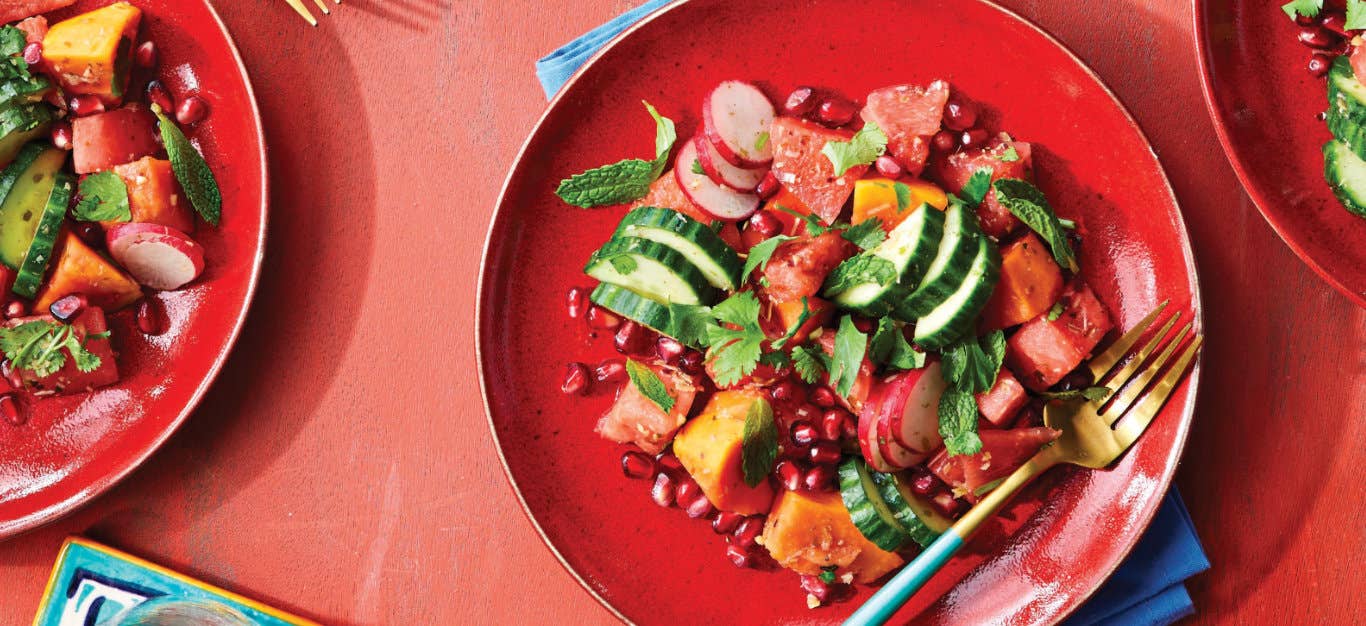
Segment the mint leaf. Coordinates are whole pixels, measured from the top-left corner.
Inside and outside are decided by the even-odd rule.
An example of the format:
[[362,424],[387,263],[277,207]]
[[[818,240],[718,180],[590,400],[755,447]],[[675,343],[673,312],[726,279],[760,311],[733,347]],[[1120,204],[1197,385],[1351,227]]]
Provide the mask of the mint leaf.
[[128,189],[122,178],[112,171],[103,171],[86,176],[79,184],[79,194],[81,199],[71,214],[74,219],[91,222],[106,221],[117,221],[126,222],[131,220]]
[[1284,12],[1293,20],[1299,15],[1306,17],[1314,17],[1318,15],[1322,9],[1323,4],[1323,0],[1292,0],[1281,7]]
[[1018,162],[1021,158],[1017,150],[1013,145],[1009,145],[999,158],[1003,162]]
[[668,163],[668,156],[677,137],[674,122],[668,118],[660,116],[655,108],[647,102],[643,103],[656,123],[656,152],[654,160],[630,159],[588,170],[561,181],[555,193],[567,204],[584,208],[590,208],[628,203],[643,197],[649,193],[649,187],[661,174]]
[[855,325],[851,317],[846,315],[841,320],[835,339],[834,351],[830,373],[831,382],[840,396],[847,398],[857,380],[867,347],[867,337]]
[[742,433],[742,466],[744,483],[750,487],[755,487],[765,480],[774,467],[778,452],[778,435],[773,410],[767,400],[761,397],[755,400],[750,406],[747,412]]
[[1348,0],[1346,8],[1346,17],[1344,27],[1347,30],[1355,30],[1366,29],[1366,0]]
[[1040,190],[1030,182],[1019,179],[1001,179],[994,183],[997,201],[1043,238],[1048,245],[1055,259],[1061,267],[1076,273],[1079,268],[1063,227],[1055,213]]
[[864,253],[850,258],[841,263],[827,278],[823,286],[823,292],[826,297],[833,297],[862,284],[875,283],[884,287],[890,285],[897,280],[898,275],[895,265],[887,259],[868,253]]
[[628,358],[625,366],[629,379],[639,392],[657,406],[666,414],[670,413],[676,404],[675,400],[669,393],[666,387],[654,370],[632,359]]
[[888,139],[885,133],[873,122],[867,122],[848,142],[830,141],[826,143],[821,152],[830,160],[837,176],[842,176],[853,167],[872,163],[886,151]]
[[1083,398],[1094,403],[1102,403],[1113,393],[1112,389],[1102,386],[1093,386],[1082,389],[1054,392],[1044,392],[1040,394],[1041,397],[1052,400],[1056,399],[1060,400],[1077,399]]
[[719,387],[728,387],[752,373],[762,356],[762,344],[767,339],[759,324],[760,303],[752,292],[742,292],[734,295],[712,308],[713,317],[718,321],[733,327],[715,323],[707,327],[706,343],[710,348],[707,359],[712,366],[713,378]]
[[820,382],[821,378],[828,370],[829,358],[822,349],[805,346],[797,346],[792,350],[791,357],[793,366],[801,380],[809,384],[816,384]]
[[970,394],[988,391],[994,386],[1004,359],[1006,344],[1003,331],[997,330],[979,338],[970,336],[961,339],[943,349],[941,363],[944,379],[954,388]]
[[886,240],[887,235],[883,228],[883,222],[877,218],[872,218],[848,228],[841,235],[845,240],[849,241],[865,251],[876,247]]
[[904,212],[909,207],[913,199],[913,193],[909,186],[901,182],[895,182],[893,185],[897,200],[897,209],[898,213]]
[[939,421],[939,429],[949,456],[978,454],[982,448],[982,443],[977,431],[978,409],[975,400],[971,394],[955,389],[946,389],[941,396],[938,409]]
[[742,270],[740,282],[744,283],[755,269],[760,269],[766,265],[778,246],[787,241],[794,239],[793,237],[778,235],[763,241],[751,248],[749,252]]
[[964,203],[970,207],[976,207],[982,203],[991,187],[991,179],[994,174],[992,168],[982,167],[974,172],[961,192]]
[[869,344],[869,357],[874,363],[882,365],[889,369],[902,370],[918,369],[925,366],[926,354],[913,349],[905,338],[902,324],[888,317],[879,319],[879,324]]
[[163,143],[171,163],[173,172],[196,212],[209,224],[217,226],[221,220],[222,198],[221,193],[212,171],[200,153],[179,128],[159,107],[154,105],[152,109],[159,121],[159,128]]

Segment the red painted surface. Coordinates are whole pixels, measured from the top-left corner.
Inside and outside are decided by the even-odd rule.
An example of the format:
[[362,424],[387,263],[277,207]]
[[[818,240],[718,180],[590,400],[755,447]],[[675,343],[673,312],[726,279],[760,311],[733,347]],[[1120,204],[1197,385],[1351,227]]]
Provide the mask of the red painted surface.
[[[0,544],[0,624],[28,622],[63,536],[77,531],[330,624],[613,623],[613,619],[560,567],[527,522],[502,474],[480,406],[473,354],[474,282],[488,217],[509,164],[545,106],[530,67],[536,57],[631,5],[621,0],[583,0],[556,11],[526,0],[349,0],[311,30],[282,2],[218,2],[258,88],[271,156],[272,210],[266,269],[242,339],[201,406],[161,452],[112,491],[64,520]],[[1284,245],[1242,193],[1203,110],[1188,2],[1053,3],[1006,1],[1074,48],[1116,91],[1148,133],[1177,190],[1201,270],[1209,342],[1190,440],[1177,477],[1216,568],[1190,583],[1202,623],[1352,623],[1364,612],[1359,513],[1366,503],[1358,473],[1366,431],[1366,368],[1359,347],[1366,339],[1366,313],[1320,280]],[[398,353],[419,367],[383,366]],[[433,123],[432,114],[446,111],[455,121]]]

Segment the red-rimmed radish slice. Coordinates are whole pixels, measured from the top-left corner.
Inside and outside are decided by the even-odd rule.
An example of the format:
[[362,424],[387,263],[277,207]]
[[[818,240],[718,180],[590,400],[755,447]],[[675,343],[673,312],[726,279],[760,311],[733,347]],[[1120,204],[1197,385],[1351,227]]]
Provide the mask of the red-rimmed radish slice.
[[724,160],[738,167],[747,168],[766,167],[772,160],[772,151],[768,137],[771,125],[776,115],[773,105],[762,91],[751,84],[739,81],[724,81],[710,92],[703,103],[703,116],[706,136]]
[[898,444],[925,459],[943,443],[939,429],[938,407],[946,385],[941,372],[940,364],[936,361],[923,368],[902,373],[903,378],[898,383],[897,405],[889,406],[890,432]]
[[747,169],[734,166],[721,158],[712,144],[700,135],[694,140],[697,145],[698,159],[702,169],[715,182],[734,190],[747,193],[754,191],[758,184],[769,170],[765,168],[757,169]]
[[203,248],[182,232],[162,225],[141,223],[124,223],[111,227],[106,234],[107,247],[114,259],[127,270],[139,284],[155,289],[168,291],[178,289],[198,277],[204,268]]
[[678,184],[690,200],[706,213],[723,220],[739,220],[747,218],[757,210],[760,204],[759,196],[749,193],[743,193],[732,190],[716,183],[703,172],[699,173],[694,169],[701,170],[696,141],[688,141],[679,152],[674,169]]
[[890,414],[884,412],[881,417],[877,420],[878,448],[887,464],[899,471],[907,469],[924,461],[927,456],[908,449],[897,442],[892,435]]
[[[860,416],[858,427],[858,439],[862,453],[869,466],[880,472],[889,473],[897,470],[884,459],[878,444],[876,430],[876,417],[868,414],[865,410],[865,414]],[[864,405],[866,409],[870,405]]]

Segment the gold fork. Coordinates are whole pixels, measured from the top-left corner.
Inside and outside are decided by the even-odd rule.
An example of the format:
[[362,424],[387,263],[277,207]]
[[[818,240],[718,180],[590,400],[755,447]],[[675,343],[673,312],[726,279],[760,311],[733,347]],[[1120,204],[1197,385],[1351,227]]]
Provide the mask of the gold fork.
[[[305,5],[303,0],[285,0],[292,8],[312,26],[317,26],[317,21]],[[327,4],[322,0],[313,0],[324,15],[330,15],[330,10]],[[340,4],[342,0],[332,0],[336,4]]]
[[[861,626],[885,623],[956,552],[982,523],[995,514],[1016,492],[1034,478],[1056,465],[1067,463],[1095,469],[1105,468],[1131,447],[1156,416],[1191,365],[1204,340],[1197,332],[1187,341],[1193,323],[1187,323],[1154,359],[1150,357],[1163,343],[1181,315],[1174,315],[1130,358],[1125,358],[1167,307],[1164,302],[1088,364],[1095,381],[1116,391],[1102,402],[1092,402],[1083,398],[1051,401],[1044,409],[1045,425],[1061,432],[1060,438],[1045,447],[1002,482],[859,608],[844,624]],[[1180,354],[1169,368],[1164,368],[1179,348]]]

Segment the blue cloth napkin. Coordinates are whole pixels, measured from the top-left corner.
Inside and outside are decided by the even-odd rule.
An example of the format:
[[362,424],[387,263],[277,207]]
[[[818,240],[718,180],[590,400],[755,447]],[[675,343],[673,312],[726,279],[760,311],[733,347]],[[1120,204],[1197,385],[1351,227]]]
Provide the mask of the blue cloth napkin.
[[[1093,624],[1112,626],[1165,626],[1194,613],[1194,606],[1184,584],[1186,579],[1210,567],[1180,495],[1173,491],[1167,494],[1150,528],[1127,559],[1101,589],[1065,622],[1066,626],[1089,626]],[[612,38],[631,25],[672,0],[651,0],[594,29],[536,62],[536,74],[548,98],[554,95],[582,64]]]

